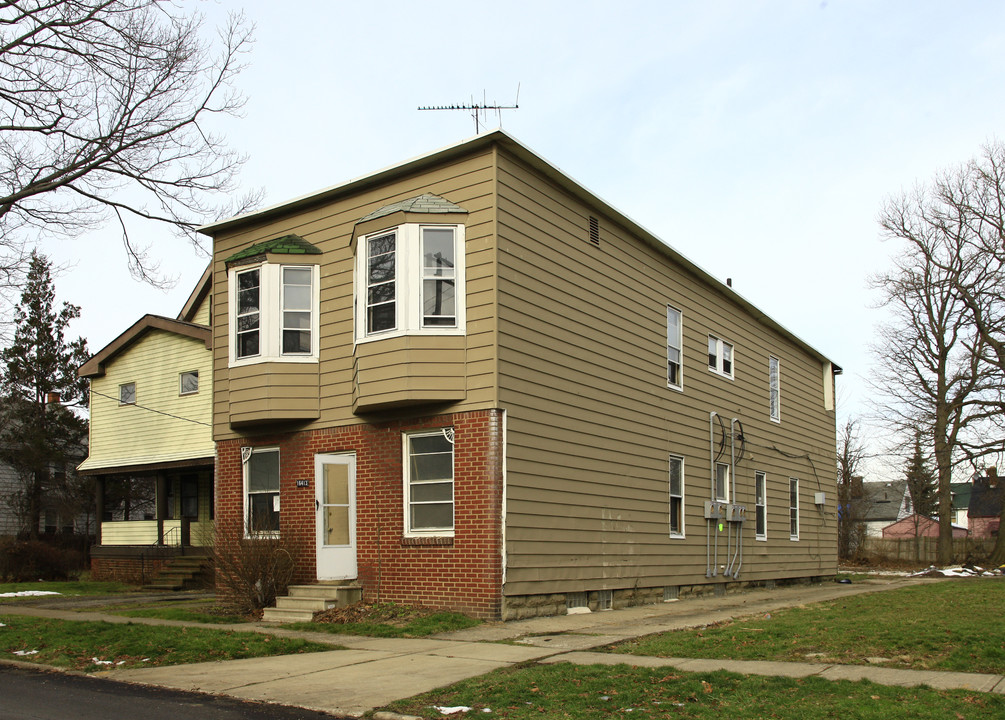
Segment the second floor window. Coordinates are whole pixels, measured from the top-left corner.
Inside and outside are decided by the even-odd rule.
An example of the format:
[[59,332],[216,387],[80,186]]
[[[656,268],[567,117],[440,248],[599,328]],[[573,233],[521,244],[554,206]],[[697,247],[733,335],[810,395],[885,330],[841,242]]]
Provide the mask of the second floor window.
[[247,269],[233,269],[230,276],[231,294],[231,362],[238,364],[269,361],[312,361],[317,359],[318,351],[317,339],[319,296],[318,285],[319,269],[318,265],[285,265],[264,263]]
[[780,375],[779,360],[774,357],[769,357],[769,415],[771,420],[778,422],[780,421]]
[[460,225],[426,225],[410,223],[363,237],[359,242],[357,256],[357,341],[406,334],[464,334],[464,227]]
[[734,361],[733,352],[733,345],[709,334],[708,341],[708,365],[710,370],[727,377],[732,378]]
[[678,389],[682,389],[682,316],[681,311],[671,306],[667,306],[667,380],[668,386]]

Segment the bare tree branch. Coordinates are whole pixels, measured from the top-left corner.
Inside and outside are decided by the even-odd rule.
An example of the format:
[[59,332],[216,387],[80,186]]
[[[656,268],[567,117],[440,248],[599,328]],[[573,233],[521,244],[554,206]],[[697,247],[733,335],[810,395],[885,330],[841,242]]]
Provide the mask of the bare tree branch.
[[[157,267],[133,241],[134,220],[169,224],[197,244],[194,228],[221,215],[222,199],[236,187],[236,174],[245,158],[226,147],[221,138],[205,131],[206,120],[217,115],[240,115],[244,101],[231,85],[250,46],[252,28],[241,15],[232,15],[213,43],[203,36],[203,17],[185,14],[170,0],[18,0],[0,3],[0,285],[19,282],[16,269],[23,266],[25,242],[40,234],[78,235],[116,216],[132,273],[148,282],[159,283]],[[242,208],[257,202],[256,196],[242,200]]]

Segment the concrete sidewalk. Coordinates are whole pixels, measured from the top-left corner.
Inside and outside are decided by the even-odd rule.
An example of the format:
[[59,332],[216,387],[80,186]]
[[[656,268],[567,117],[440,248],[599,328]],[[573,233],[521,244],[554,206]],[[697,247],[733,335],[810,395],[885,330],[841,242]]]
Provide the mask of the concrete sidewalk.
[[[389,703],[518,663],[531,662],[594,664],[626,664],[647,667],[671,666],[686,671],[726,670],[746,674],[804,677],[814,675],[829,679],[868,680],[883,684],[905,686],[927,685],[938,688],[1005,693],[1005,677],[994,675],[898,670],[885,667],[644,657],[587,651],[615,642],[659,632],[703,625],[745,615],[773,612],[788,607],[939,580],[895,579],[846,585],[834,583],[755,590],[603,612],[494,623],[423,639],[388,639],[291,631],[271,624],[206,626],[233,631],[248,631],[298,637],[344,646],[345,650],[300,655],[103,672],[99,675],[113,679],[304,707],[340,715],[356,716]],[[2,605],[0,612],[67,619],[169,625],[196,625],[191,623],[58,610],[49,603],[47,608]]]

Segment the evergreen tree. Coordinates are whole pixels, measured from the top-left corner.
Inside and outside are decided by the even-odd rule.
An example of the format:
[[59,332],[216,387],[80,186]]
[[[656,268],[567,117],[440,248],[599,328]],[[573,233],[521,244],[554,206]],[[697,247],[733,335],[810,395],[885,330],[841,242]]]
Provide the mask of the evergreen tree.
[[920,432],[915,432],[914,449],[905,469],[905,477],[914,513],[921,516],[930,517],[936,514],[938,507],[937,479],[922,449]]
[[50,262],[44,255],[33,252],[20,302],[14,310],[15,331],[12,344],[0,353],[0,459],[16,471],[20,484],[5,500],[16,512],[32,539],[37,539],[42,511],[42,498],[48,494],[61,494],[68,488],[60,487],[72,473],[61,472],[67,464],[80,458],[86,436],[87,422],[72,411],[75,406],[86,404],[88,383],[77,375],[77,368],[89,358],[85,341],[81,337],[69,343],[64,337],[68,324],[79,315],[79,307],[66,303],[57,312]]

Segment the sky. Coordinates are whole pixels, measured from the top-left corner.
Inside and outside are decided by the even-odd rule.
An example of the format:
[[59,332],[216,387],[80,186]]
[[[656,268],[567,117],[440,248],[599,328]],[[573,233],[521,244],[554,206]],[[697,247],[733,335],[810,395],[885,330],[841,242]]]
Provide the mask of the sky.
[[[235,84],[248,98],[243,117],[216,120],[211,127],[248,158],[241,174],[242,190],[263,189],[265,207],[341,183],[474,136],[475,124],[466,111],[417,111],[418,106],[486,102],[520,107],[489,118],[513,137],[721,280],[844,369],[838,381],[838,420],[867,413],[874,330],[883,317],[867,278],[887,268],[896,246],[882,241],[877,218],[886,200],[979,153],[982,144],[1001,137],[1005,110],[1005,2],[730,0],[691,2],[674,0],[453,2],[182,0],[181,7],[205,14],[208,30],[239,10],[255,25],[255,43]],[[147,312],[175,317],[209,260],[189,244],[166,233],[149,234],[149,255],[176,284],[166,292],[130,279],[117,229],[110,226],[71,241],[48,242],[43,248],[63,270],[56,281],[58,298],[80,305],[82,315],[72,328],[95,353]],[[865,440],[879,445],[882,426],[868,425]]]

